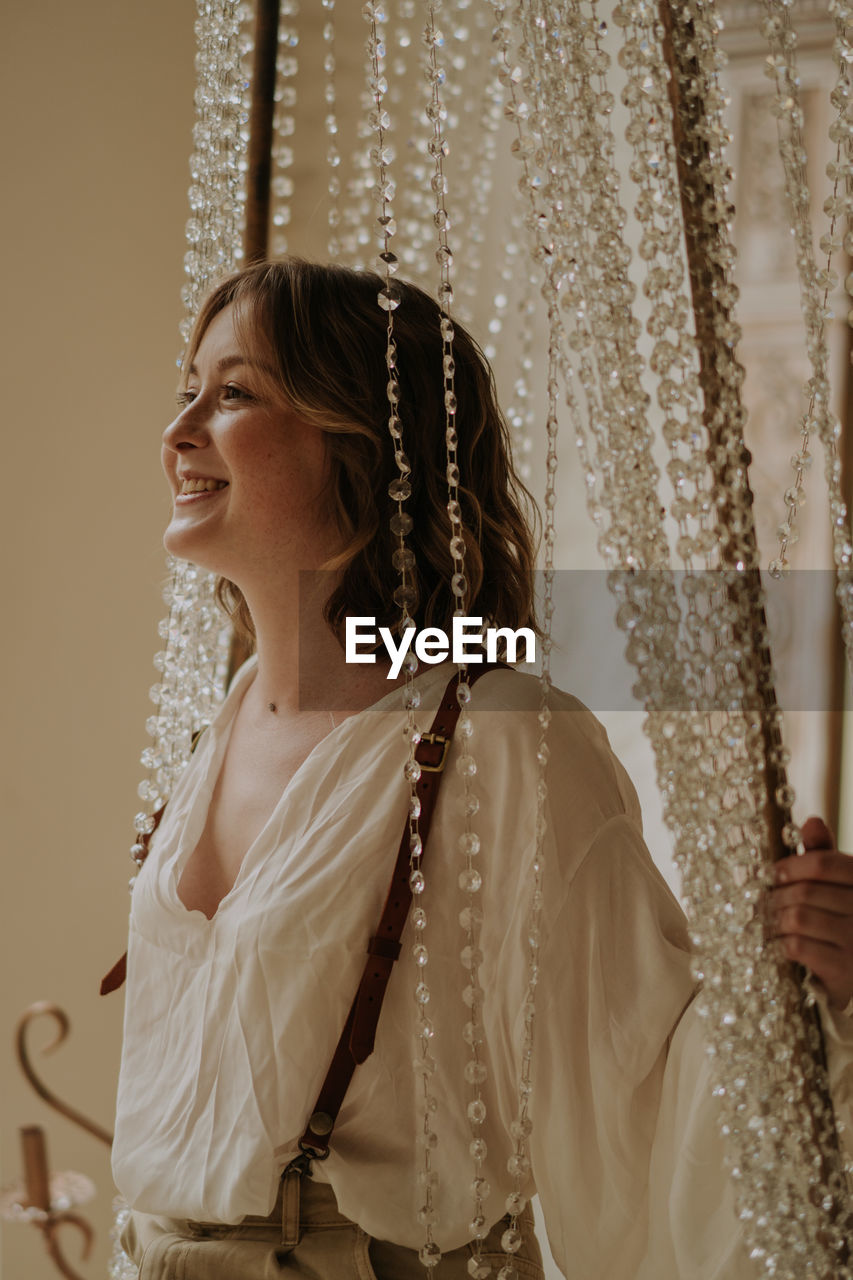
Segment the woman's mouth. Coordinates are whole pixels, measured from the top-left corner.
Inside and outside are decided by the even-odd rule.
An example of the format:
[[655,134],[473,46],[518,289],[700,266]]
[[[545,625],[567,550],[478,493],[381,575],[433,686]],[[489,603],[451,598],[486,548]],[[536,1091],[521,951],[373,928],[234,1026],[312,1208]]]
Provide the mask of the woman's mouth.
[[227,482],[222,480],[198,478],[183,479],[179,493],[179,496],[184,496],[207,492],[212,492],[227,486]]

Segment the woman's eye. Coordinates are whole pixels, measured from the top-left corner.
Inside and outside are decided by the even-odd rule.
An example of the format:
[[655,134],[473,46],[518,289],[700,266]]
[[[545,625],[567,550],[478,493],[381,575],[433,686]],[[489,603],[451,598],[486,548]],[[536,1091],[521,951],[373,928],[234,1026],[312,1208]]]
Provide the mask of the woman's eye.
[[250,394],[246,390],[241,387],[230,384],[227,384],[223,389],[223,396],[226,400],[231,399],[246,399],[250,398]]
[[179,392],[176,397],[177,403],[180,407],[185,407],[195,399],[196,394],[194,391],[186,390],[185,391]]

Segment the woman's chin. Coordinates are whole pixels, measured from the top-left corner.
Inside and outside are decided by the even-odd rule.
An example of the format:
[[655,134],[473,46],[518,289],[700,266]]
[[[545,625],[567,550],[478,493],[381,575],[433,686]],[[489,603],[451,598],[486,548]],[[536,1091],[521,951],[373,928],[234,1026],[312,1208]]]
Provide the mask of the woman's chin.
[[168,554],[178,559],[189,561],[204,569],[221,574],[222,571],[210,545],[210,540],[202,536],[199,531],[177,527],[172,523],[164,530],[163,545]]

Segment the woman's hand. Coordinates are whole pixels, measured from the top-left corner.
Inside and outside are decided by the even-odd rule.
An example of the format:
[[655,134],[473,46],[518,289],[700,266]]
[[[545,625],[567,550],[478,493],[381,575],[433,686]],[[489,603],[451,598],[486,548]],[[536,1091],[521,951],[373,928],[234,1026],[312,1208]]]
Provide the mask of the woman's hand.
[[810,817],[801,829],[806,854],[785,858],[775,866],[776,886],[771,893],[769,905],[770,921],[774,936],[779,938],[789,959],[807,967],[825,989],[832,1007],[843,1010],[853,998],[853,856],[837,851],[832,833],[820,818]]

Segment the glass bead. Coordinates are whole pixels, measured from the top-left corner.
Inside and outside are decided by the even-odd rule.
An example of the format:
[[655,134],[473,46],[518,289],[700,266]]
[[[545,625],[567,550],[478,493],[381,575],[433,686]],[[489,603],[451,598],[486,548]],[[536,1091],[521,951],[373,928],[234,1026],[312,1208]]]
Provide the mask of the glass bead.
[[460,954],[460,957],[463,967],[470,970],[482,964],[483,960],[483,953],[477,948],[473,948],[467,945]]
[[520,1280],[519,1273],[516,1267],[511,1264],[506,1264],[499,1269],[497,1276],[497,1280]]
[[469,1153],[473,1160],[478,1163],[485,1161],[488,1151],[486,1142],[482,1138],[477,1138],[472,1140],[469,1146]]
[[392,594],[392,598],[397,605],[401,607],[412,608],[417,604],[418,598],[418,592],[414,587],[407,585],[401,585],[396,588]]
[[416,965],[420,967],[426,966],[429,958],[427,948],[420,943],[412,948],[412,956]]
[[474,1124],[480,1124],[484,1122],[486,1117],[486,1107],[482,1099],[477,1098],[468,1103],[467,1112],[468,1119]]
[[458,879],[459,888],[466,893],[476,893],[482,888],[482,876],[475,868],[466,868],[459,874]]
[[530,1162],[528,1157],[521,1153],[515,1152],[507,1159],[507,1171],[514,1177],[526,1177],[530,1170]]
[[456,771],[463,777],[471,778],[477,773],[477,767],[476,762],[471,755],[466,753],[458,757],[456,764]]
[[417,1003],[423,1006],[429,1002],[430,994],[428,987],[425,983],[418,983],[415,989],[415,999]]
[[468,1260],[467,1265],[468,1274],[472,1277],[472,1280],[489,1280],[492,1274],[492,1266],[474,1253]]
[[468,1234],[470,1239],[477,1240],[481,1240],[485,1238],[489,1230],[485,1217],[481,1214],[477,1214],[469,1221],[468,1228]]
[[425,878],[422,872],[418,869],[411,872],[409,879],[409,885],[413,894],[420,894],[424,892],[425,888]]
[[419,1250],[419,1257],[421,1262],[424,1267],[431,1269],[437,1266],[441,1260],[441,1251],[438,1245],[431,1241],[427,1241]]
[[526,1198],[520,1193],[514,1191],[507,1196],[505,1202],[505,1210],[512,1216],[517,1216],[521,1214],[526,1206],[527,1202]]
[[[406,547],[399,547],[392,553],[392,564],[394,568],[400,572],[409,571],[413,570],[416,562],[414,554],[410,548]],[[392,494],[390,496],[394,497],[396,495]]]
[[424,1226],[431,1226],[436,1224],[438,1220],[438,1214],[436,1209],[430,1205],[425,1205],[417,1213],[418,1222]]
[[482,1084],[487,1078],[488,1073],[485,1064],[472,1058],[465,1066],[463,1074],[465,1079],[468,1084]]
[[393,287],[389,287],[380,291],[377,296],[378,303],[381,308],[386,311],[391,311],[395,310],[399,307],[401,299],[400,292]]
[[426,912],[421,907],[417,907],[412,912],[411,918],[413,926],[417,931],[422,931],[426,928],[427,922]]
[[510,1227],[502,1234],[501,1241],[501,1246],[504,1252],[512,1254],[518,1252],[523,1243],[523,1238],[520,1232],[516,1228]]
[[397,512],[391,518],[389,524],[392,533],[399,536],[405,536],[410,533],[413,526],[413,519],[408,513],[402,512]]
[[414,760],[410,760],[405,763],[403,770],[404,777],[410,782],[417,782],[421,776],[421,766]]
[[479,1045],[483,1043],[484,1039],[484,1034],[481,1025],[472,1021],[468,1021],[463,1028],[463,1040],[470,1045]]
[[457,845],[459,852],[466,856],[472,856],[478,854],[480,850],[480,840],[478,835],[473,832],[465,832],[457,839]]

